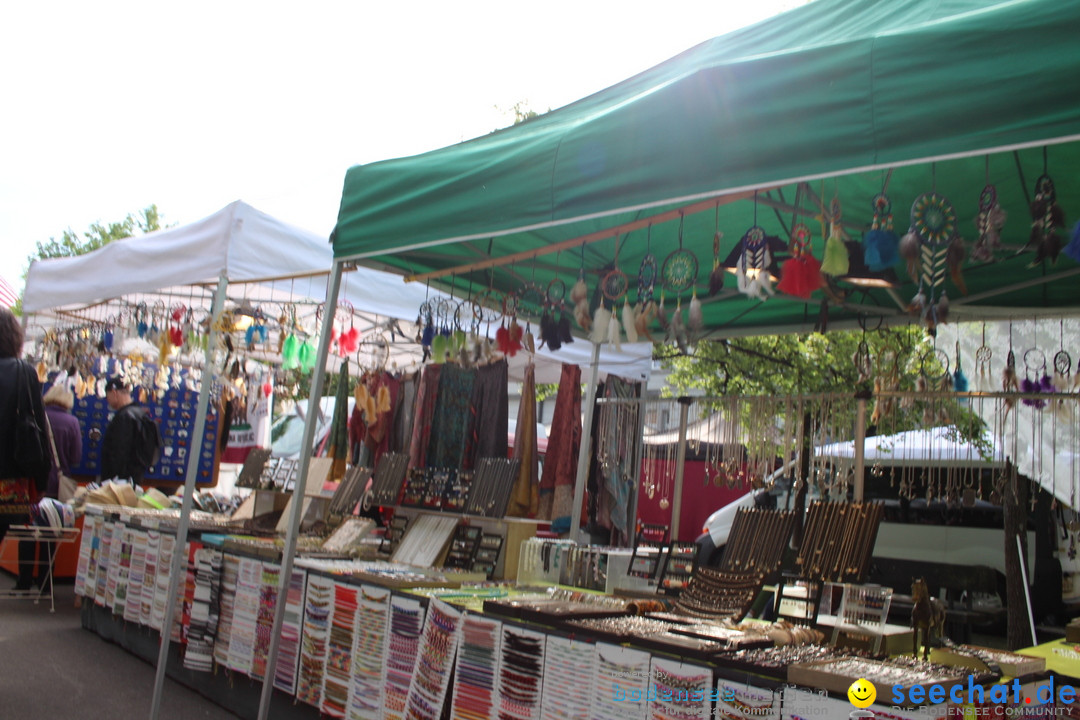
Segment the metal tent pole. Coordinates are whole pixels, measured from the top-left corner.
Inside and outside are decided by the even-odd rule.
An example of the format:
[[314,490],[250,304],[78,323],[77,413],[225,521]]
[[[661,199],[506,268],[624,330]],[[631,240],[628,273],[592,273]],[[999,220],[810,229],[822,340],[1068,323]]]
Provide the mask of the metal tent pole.
[[204,356],[204,369],[197,407],[192,437],[198,438],[199,450],[189,454],[180,518],[177,530],[176,542],[171,560],[164,618],[162,628],[150,716],[150,720],[156,720],[159,716],[176,602],[176,597],[180,576],[187,559],[185,550],[199,464],[196,460],[201,456],[202,447],[206,441],[204,436],[210,396],[214,380],[212,364],[212,356],[218,341],[218,320],[224,307],[228,278],[222,271],[212,301],[210,334]]
[[596,396],[600,347],[599,343],[593,343],[589,382],[587,387],[584,411],[584,415],[578,461],[569,537],[576,542],[580,542],[581,509],[588,477],[589,462],[591,451],[591,432]]
[[318,413],[310,410],[318,408],[322,398],[326,361],[328,356],[343,267],[341,262],[335,261],[326,300],[326,310],[323,315],[316,361],[308,402],[309,411],[305,420],[299,468],[293,490],[287,533],[283,553],[273,625],[268,650],[266,667],[257,719],[267,720],[274,683],[281,632],[284,619],[287,593],[290,583],[293,563],[302,514],[303,495],[313,451]]
[[678,399],[680,406],[680,417],[678,445],[672,504],[672,511],[670,541],[679,541],[680,522],[687,444],[688,419],[690,406],[693,402],[692,398],[684,396]]

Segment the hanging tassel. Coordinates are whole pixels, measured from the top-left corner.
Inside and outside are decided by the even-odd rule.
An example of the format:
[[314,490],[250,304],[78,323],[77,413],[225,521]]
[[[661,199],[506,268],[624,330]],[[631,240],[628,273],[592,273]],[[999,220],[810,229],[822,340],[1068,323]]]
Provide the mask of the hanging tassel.
[[907,307],[907,312],[914,317],[921,317],[924,315],[926,307],[926,297],[923,291],[922,285],[920,284],[918,292],[909,303]]
[[[445,362],[447,351],[447,337],[440,333],[435,336],[431,346],[432,358],[432,362],[436,364],[441,364]],[[499,337],[497,332],[497,339]]]
[[781,277],[775,288],[786,294],[803,299],[808,299],[812,293],[822,287],[825,282],[821,272],[821,263],[809,253],[804,253],[785,261],[781,267]]
[[898,252],[899,236],[891,229],[880,229],[873,229],[866,233],[863,244],[864,252],[864,262],[871,271],[879,271],[894,266],[899,258]]
[[312,372],[316,361],[316,349],[309,341],[305,340],[301,345],[298,351],[298,359],[301,370],[305,373]]
[[661,291],[661,295],[656,318],[657,317],[661,329],[665,331],[665,335],[667,335],[669,328],[669,322],[665,307],[665,300],[663,291]]
[[505,355],[509,353],[510,344],[509,331],[506,325],[502,324],[496,331],[495,340],[496,346],[499,352]]
[[954,372],[952,378],[952,389],[956,392],[967,392],[969,388],[969,383],[968,379],[961,368],[958,367]]
[[283,362],[281,367],[285,370],[290,370],[299,366],[299,358],[298,354],[299,348],[299,342],[296,336],[290,333],[286,338],[283,344],[282,351],[282,356]]
[[590,341],[596,344],[602,344],[605,340],[605,336],[609,330],[608,325],[611,319],[612,313],[601,303],[597,308],[594,314],[590,336]]
[[339,349],[342,357],[357,352],[359,344],[359,331],[354,328],[351,328],[339,337]]
[[635,343],[638,341],[638,334],[636,328],[636,314],[633,307],[629,303],[628,298],[624,298],[624,305],[622,311],[622,321],[623,329],[626,334],[628,342]]
[[1080,222],[1078,222],[1073,229],[1070,242],[1063,250],[1063,251],[1068,257],[1077,262],[1080,262]]
[[540,339],[542,347],[547,347],[549,350],[556,351],[560,349],[562,340],[559,333],[559,329],[552,315],[549,311],[545,311],[541,317],[540,322]]
[[376,409],[377,413],[389,412],[392,408],[390,391],[386,385],[381,385],[378,390],[377,394]]
[[837,222],[831,222],[830,227],[830,234],[826,241],[824,257],[820,269],[823,274],[834,276],[846,275],[850,268],[850,261],[847,248],[844,241],[844,232]]

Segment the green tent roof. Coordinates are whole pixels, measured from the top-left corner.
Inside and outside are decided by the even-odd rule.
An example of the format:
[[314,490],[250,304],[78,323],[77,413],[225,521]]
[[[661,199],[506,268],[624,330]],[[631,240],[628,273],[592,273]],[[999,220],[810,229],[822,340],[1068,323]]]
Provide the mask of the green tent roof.
[[[1018,254],[1030,236],[1030,203],[1037,177],[1051,175],[1069,227],[1080,217],[1080,45],[1071,31],[1080,26],[1080,4],[1038,0],[898,0],[884,4],[852,0],[818,0],[766,21],[706,42],[617,85],[512,128],[425,154],[354,167],[347,172],[334,240],[335,256],[410,275],[458,268],[437,282],[461,297],[491,288],[501,293],[518,292],[527,284],[543,287],[557,277],[571,284],[582,267],[592,285],[615,265],[618,233],[618,266],[630,279],[632,300],[642,259],[650,252],[659,263],[681,243],[700,260],[696,286],[703,297],[712,267],[714,231],[722,231],[721,261],[753,223],[786,242],[795,218],[813,230],[812,253],[821,260],[825,243],[819,209],[837,197],[849,235],[857,242],[872,220],[871,199],[885,187],[900,235],[907,229],[911,205],[921,194],[936,190],[955,206],[958,232],[972,245],[980,192],[992,183],[1008,216],[996,262],[963,264],[967,295],[950,279],[945,282],[955,317],[969,319],[1077,307],[1079,265],[1067,256],[1031,267],[1033,252]],[[725,289],[705,303],[706,324],[718,335],[792,331],[813,327],[826,292],[816,291],[809,302],[781,295],[762,301],[740,295],[730,274]],[[893,290],[853,289],[839,282],[828,296],[833,325],[852,323],[862,314],[883,314],[892,322],[910,322],[901,309],[918,289],[900,262],[895,269],[905,285]],[[513,265],[475,269],[474,263],[523,253]]]

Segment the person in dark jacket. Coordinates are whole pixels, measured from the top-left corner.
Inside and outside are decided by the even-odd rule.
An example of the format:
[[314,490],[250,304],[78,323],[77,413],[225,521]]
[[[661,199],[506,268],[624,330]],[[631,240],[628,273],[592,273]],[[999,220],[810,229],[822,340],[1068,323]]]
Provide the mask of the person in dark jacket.
[[[0,307],[0,543],[11,525],[31,524],[30,506],[36,503],[46,488],[49,468],[48,462],[28,472],[20,461],[20,452],[16,445],[16,425],[20,397],[25,392],[27,403],[42,430],[45,426],[45,412],[41,396],[41,389],[36,370],[22,359],[23,332],[18,320],[8,308]],[[36,542],[22,541],[18,547],[19,569],[16,590],[27,591],[32,587]]]
[[129,480],[134,485],[141,484],[149,465],[145,460],[141,428],[142,420],[149,412],[148,408],[133,400],[130,387],[122,376],[114,376],[106,382],[106,398],[110,409],[116,412],[106,429],[103,441],[100,474],[102,480],[120,479]]
[[74,403],[74,393],[60,382],[50,387],[43,397],[43,401],[53,437],[59,462],[59,468],[54,464],[51,468],[45,493],[47,497],[58,498],[59,488],[59,473],[70,475],[71,468],[79,464],[82,453],[82,434],[79,420],[71,413]]

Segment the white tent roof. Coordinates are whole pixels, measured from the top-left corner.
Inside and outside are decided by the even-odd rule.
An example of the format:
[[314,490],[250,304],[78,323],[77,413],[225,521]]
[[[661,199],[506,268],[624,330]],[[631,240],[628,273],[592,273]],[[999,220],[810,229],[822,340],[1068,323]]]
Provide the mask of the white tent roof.
[[[885,436],[867,437],[864,444],[865,463],[869,466],[877,462],[895,466],[953,467],[989,466],[1001,466],[1004,461],[1000,448],[987,433],[986,440],[993,448],[993,459],[984,458],[977,447],[959,439],[954,427],[938,427],[929,429],[908,431]],[[815,457],[832,459],[841,462],[854,462],[854,441],[844,441],[821,446],[815,449]]]
[[[189,307],[209,309],[219,275],[224,272],[230,284],[228,295],[231,305],[301,303],[298,314],[304,326],[316,331],[315,310],[325,299],[334,254],[328,241],[316,234],[282,222],[241,201],[236,201],[198,222],[112,242],[98,250],[81,256],[34,261],[28,273],[23,300],[23,311],[43,317],[49,315],[100,320],[118,310],[109,303],[123,297],[127,306],[182,303]],[[392,320],[404,320],[399,328],[410,340],[415,334],[414,321],[424,300],[443,295],[418,283],[403,283],[401,276],[360,266],[343,274],[337,318],[344,318],[341,307],[351,306],[354,325],[363,337],[373,330],[384,332]],[[634,380],[647,380],[652,364],[649,343],[626,344],[620,352],[604,344],[600,356],[601,370]],[[557,383],[562,362],[587,366],[591,359],[591,344],[580,340],[555,352],[539,350],[533,359],[537,367],[537,383]],[[393,346],[399,368],[419,362],[422,350],[416,344],[395,342]],[[522,352],[510,360],[510,378],[521,379],[529,356]]]

